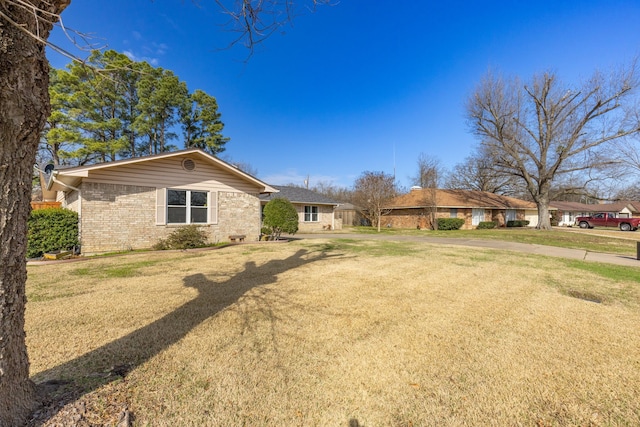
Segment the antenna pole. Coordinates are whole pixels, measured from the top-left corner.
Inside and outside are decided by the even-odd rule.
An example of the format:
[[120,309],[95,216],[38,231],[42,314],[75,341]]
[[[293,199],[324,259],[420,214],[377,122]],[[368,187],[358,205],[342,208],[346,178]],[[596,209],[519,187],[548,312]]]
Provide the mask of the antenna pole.
[[395,181],[396,173],[396,159],[395,148],[395,144],[393,144],[393,176]]

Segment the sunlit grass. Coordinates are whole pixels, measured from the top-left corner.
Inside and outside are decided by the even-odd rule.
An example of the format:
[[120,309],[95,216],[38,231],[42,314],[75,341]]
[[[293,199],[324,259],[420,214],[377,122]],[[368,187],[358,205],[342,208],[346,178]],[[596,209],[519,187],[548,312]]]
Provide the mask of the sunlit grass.
[[[444,231],[384,228],[379,232],[388,235],[401,235],[473,239],[501,240],[505,241],[563,247],[591,251],[627,255],[636,255],[637,249],[637,243],[640,239],[640,232],[617,232],[619,236],[601,236],[581,230],[569,231],[556,229],[543,231],[530,228],[511,228],[480,230],[450,230]],[[350,232],[370,234],[378,234],[377,229],[370,227],[351,227]]]
[[300,240],[285,244],[239,245],[202,253],[148,253],[62,264],[29,267],[27,318],[27,337],[34,382],[61,379],[71,381],[60,390],[81,392],[79,405],[94,425],[116,425],[121,407],[131,409],[139,426],[212,425],[416,426],[427,425],[640,425],[640,302],[639,269],[619,267],[479,248],[445,247],[433,244],[340,239]]

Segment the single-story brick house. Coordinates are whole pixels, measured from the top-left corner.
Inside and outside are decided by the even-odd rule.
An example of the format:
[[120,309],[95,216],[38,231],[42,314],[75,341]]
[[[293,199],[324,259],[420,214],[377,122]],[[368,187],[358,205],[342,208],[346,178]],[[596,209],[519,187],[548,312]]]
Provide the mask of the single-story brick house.
[[538,221],[537,210],[535,203],[482,191],[413,188],[409,193],[395,198],[388,206],[390,213],[382,218],[384,226],[398,228],[431,228],[431,217],[434,212],[436,218],[463,218],[465,222],[461,229],[474,229],[480,222],[491,221],[497,222],[499,226],[504,226],[509,220],[530,220],[529,226],[536,226]]
[[273,188],[277,189],[278,193],[263,194],[259,197],[263,206],[274,198],[284,198],[290,201],[297,211],[299,218],[299,232],[303,233],[316,231],[342,229],[342,220],[337,218],[335,214],[335,209],[338,205],[338,203],[319,193],[301,187],[289,186],[278,186]]
[[550,203],[550,206],[558,210],[558,226],[573,226],[576,217],[583,216],[588,216],[594,213],[602,212],[614,214],[619,217],[633,217],[640,216],[640,202],[625,201],[612,203],[588,204],[577,202],[554,201]]
[[57,191],[57,199],[64,207],[78,212],[80,240],[83,254],[90,254],[152,247],[159,239],[164,238],[178,227],[195,223],[204,229],[210,242],[227,241],[230,235],[246,235],[247,240],[259,239],[261,221],[260,194],[278,192],[274,188],[237,168],[199,149],[188,149],[154,155],[98,164],[54,170],[49,177],[46,189]]

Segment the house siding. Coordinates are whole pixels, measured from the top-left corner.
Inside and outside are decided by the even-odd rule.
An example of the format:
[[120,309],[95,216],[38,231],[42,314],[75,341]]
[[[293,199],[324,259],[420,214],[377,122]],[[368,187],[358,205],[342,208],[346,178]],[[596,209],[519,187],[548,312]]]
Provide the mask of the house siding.
[[[92,170],[88,177],[84,178],[83,182],[95,182],[111,184],[132,185],[161,188],[178,188],[209,191],[223,191],[255,193],[257,188],[239,177],[230,174],[221,168],[201,160],[195,156],[185,155],[164,159],[158,159],[151,162],[144,162],[118,166],[117,168],[108,168]],[[183,170],[182,163],[186,158],[194,161],[195,169],[191,171]]]
[[[92,182],[83,182],[81,186],[81,204],[77,200],[77,191],[70,192],[67,207],[77,211],[81,205],[80,236],[83,254],[87,255],[108,252],[151,248],[160,238],[165,238],[180,225],[156,225],[156,187]],[[207,224],[200,227],[206,232],[209,242],[227,241],[230,234],[245,234],[248,240],[257,240],[259,233],[259,200],[256,194],[227,191],[218,191],[218,224]]]

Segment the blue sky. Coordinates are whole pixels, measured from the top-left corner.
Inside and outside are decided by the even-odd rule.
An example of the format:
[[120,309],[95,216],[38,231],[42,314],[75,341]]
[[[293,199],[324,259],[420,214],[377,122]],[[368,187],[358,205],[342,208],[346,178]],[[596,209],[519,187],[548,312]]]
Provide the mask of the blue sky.
[[[199,7],[186,0],[130,0],[86,1],[74,0],[62,16],[65,26],[94,36],[90,42],[173,71],[193,90],[201,89],[217,98],[225,127],[224,134],[231,139],[223,156],[252,165],[261,179],[273,185],[293,183],[302,185],[308,175],[312,185],[323,182],[349,188],[363,171],[395,172],[400,184],[408,188],[420,153],[435,157],[448,169],[465,160],[477,143],[465,123],[465,100],[489,68],[527,79],[536,73],[552,69],[567,83],[578,83],[599,69],[604,71],[630,61],[640,53],[640,1],[516,1],[340,0],[311,14],[300,7],[301,14],[259,46],[249,60],[243,46],[222,50],[235,35],[220,25],[225,20],[213,0],[199,0]],[[81,56],[86,54],[72,47],[58,28],[49,39]],[[69,60],[52,52],[48,55],[53,66],[61,69]]]

